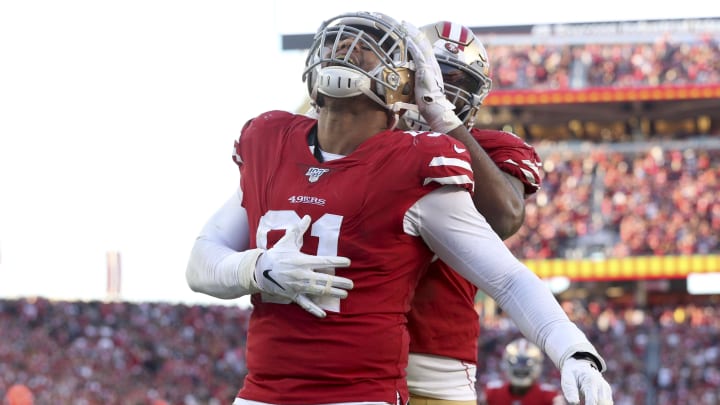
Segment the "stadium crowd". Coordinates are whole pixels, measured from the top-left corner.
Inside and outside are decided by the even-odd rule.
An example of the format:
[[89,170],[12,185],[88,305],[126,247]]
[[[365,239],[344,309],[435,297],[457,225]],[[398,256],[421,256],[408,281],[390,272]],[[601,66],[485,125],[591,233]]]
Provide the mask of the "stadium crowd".
[[[15,383],[30,387],[37,404],[210,405],[231,403],[246,372],[244,351],[249,310],[231,306],[193,306],[163,303],[49,301],[42,299],[0,299],[0,399]],[[527,201],[525,225],[506,244],[516,256],[526,259],[706,254],[720,254],[720,148],[673,148],[659,143],[639,151],[596,147],[582,154],[557,147],[542,155],[544,174],[541,190]],[[596,300],[562,302],[566,311],[596,345],[608,363],[607,379],[613,386],[616,405],[645,404],[668,405],[685,404],[712,405],[720,403],[720,308],[717,303],[664,305],[644,308]],[[716,38],[706,37],[693,42],[676,43],[666,37],[651,44],[583,44],[488,46],[495,89],[556,89],[720,83],[720,45]],[[511,320],[501,316],[482,325],[478,370],[478,385],[501,378],[499,363],[504,346],[519,334]],[[559,374],[547,358],[542,380],[559,386]]]
[[[250,311],[231,306],[191,306],[154,303],[102,302],[53,302],[43,299],[0,300],[0,399],[13,384],[24,384],[31,388],[38,404],[48,403],[82,405],[105,404],[149,405],[229,403],[245,373],[245,331]],[[671,143],[638,150],[612,150],[596,147],[589,153],[574,153],[569,149],[555,149],[543,157],[545,175],[542,189],[528,201],[525,225],[507,244],[521,258],[576,257],[594,255],[617,257],[646,254],[661,255],[711,254],[720,252],[720,157],[720,148],[673,148]],[[650,309],[626,308],[594,300],[588,303],[564,302],[567,313],[580,324],[608,361],[608,380],[615,385],[616,405],[645,404],[648,394],[655,392],[655,405],[685,404],[717,404],[720,398],[720,314],[717,305],[697,306],[689,305],[654,307]],[[504,345],[518,335],[511,321],[502,317],[485,325],[480,338],[479,384],[499,376],[499,361]],[[543,377],[556,384],[560,376],[550,364]]]
[[[52,302],[45,299],[0,300],[0,399],[13,384],[24,384],[32,390],[37,404],[70,404],[74,405],[119,404],[123,405],[226,404],[233,398],[246,371],[244,355],[248,310],[232,306],[191,306],[162,303],[100,302]],[[606,256],[711,254],[720,252],[720,148],[674,148],[670,142],[638,150],[612,150],[595,146],[590,153],[575,154],[569,149],[555,149],[543,157],[545,175],[542,189],[528,201],[525,225],[507,244],[517,256],[528,259],[598,255]],[[705,305],[667,305],[640,309],[596,300],[562,303],[573,321],[578,322],[608,361],[607,379],[613,384],[616,405],[653,403],[658,405],[687,404],[707,405],[720,403],[720,311],[716,302]],[[504,345],[519,335],[510,320],[503,317],[482,326],[478,384],[499,377],[499,363]],[[548,363],[544,377],[549,382],[559,384],[558,372]]]
[[250,312],[233,307],[217,306],[188,306],[156,303],[98,302],[53,302],[40,298],[36,300],[0,300],[0,397],[14,383],[22,383],[32,389],[37,404],[91,405],[96,404],[150,405],[183,404],[228,404],[236,393],[238,384],[245,372],[244,354],[246,323]]
[[577,44],[492,45],[492,40],[487,41],[493,77],[493,88],[497,90],[522,89],[576,89],[594,87],[632,87],[643,86],[720,84],[720,40],[707,34],[692,41],[674,41],[668,36],[662,36],[653,43],[626,43],[604,44],[597,43]]
[[[25,384],[33,391],[37,404],[70,404],[74,405],[117,404],[127,405],[212,404],[229,403],[246,371],[243,353],[247,318],[250,311],[232,306],[190,306],[159,303],[99,302],[76,302],[18,299],[0,301],[0,399],[12,384]],[[714,303],[657,306],[647,309],[615,305],[611,303],[567,301],[562,303],[566,311],[583,329],[604,354],[608,364],[607,379],[614,385],[615,405],[646,404],[647,395],[654,395],[656,405],[696,404],[709,405],[720,402],[720,311]],[[519,335],[512,322],[502,316],[482,326],[477,384],[501,377],[499,363],[504,345]],[[548,361],[541,380],[557,385],[560,375]]]
[[[720,403],[720,311],[715,303],[705,305],[691,304],[666,305],[641,308],[596,301],[588,303],[567,301],[562,303],[567,312],[607,356],[608,365],[607,378],[613,385],[614,400],[616,405],[640,405],[644,404],[667,405],[692,404],[707,405]],[[514,325],[501,316],[497,321],[484,327],[480,343],[480,360],[478,364],[478,383],[483,384],[492,379],[503,379],[498,368],[504,345],[519,334]],[[559,376],[554,367],[546,360],[541,380],[559,386]]]
[[640,152],[613,151],[598,147],[589,153],[568,157],[568,151],[557,149],[543,158],[545,175],[542,188],[526,205],[526,220],[519,232],[506,242],[517,257],[529,259],[590,257],[597,254],[603,257],[623,257],[641,255],[675,255],[720,253],[720,201],[717,197],[720,193],[720,150],[699,148],[667,149],[658,144]]

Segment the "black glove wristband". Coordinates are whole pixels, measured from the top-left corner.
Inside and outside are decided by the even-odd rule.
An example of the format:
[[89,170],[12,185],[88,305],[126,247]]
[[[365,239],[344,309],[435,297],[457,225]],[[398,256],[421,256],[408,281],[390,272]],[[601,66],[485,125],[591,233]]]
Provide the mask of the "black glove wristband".
[[595,356],[590,353],[586,352],[575,352],[571,357],[575,359],[582,360],[587,360],[591,361],[591,365],[599,371],[601,371],[602,367],[600,362]]

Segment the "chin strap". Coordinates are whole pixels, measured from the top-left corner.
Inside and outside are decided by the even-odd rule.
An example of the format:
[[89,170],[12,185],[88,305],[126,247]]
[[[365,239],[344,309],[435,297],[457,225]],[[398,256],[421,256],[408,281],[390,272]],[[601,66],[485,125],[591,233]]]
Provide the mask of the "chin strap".
[[401,118],[401,113],[407,113],[408,111],[412,111],[419,114],[419,111],[417,105],[398,101],[389,106],[389,110],[393,117],[393,121],[389,127],[392,131],[399,123]]

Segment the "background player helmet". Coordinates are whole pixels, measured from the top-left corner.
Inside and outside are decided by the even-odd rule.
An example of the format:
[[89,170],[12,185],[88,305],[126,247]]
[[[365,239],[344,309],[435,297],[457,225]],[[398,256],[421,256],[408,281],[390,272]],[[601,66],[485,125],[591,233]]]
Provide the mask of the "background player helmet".
[[520,338],[513,341],[507,345],[503,354],[502,363],[502,368],[513,386],[526,387],[532,385],[539,377],[542,369],[542,365],[544,357],[540,349],[535,345],[524,338]]
[[[433,46],[435,55],[443,73],[445,95],[456,106],[455,113],[469,129],[474,125],[477,110],[490,91],[492,83],[489,70],[489,61],[486,49],[480,41],[469,28],[452,22],[443,21],[424,26],[420,28]],[[430,130],[429,126],[421,116],[414,112],[409,112],[404,115],[406,125],[413,129],[425,131]]]
[[[363,94],[388,109],[392,109],[397,102],[414,103],[413,89],[414,85],[414,77],[409,58],[406,34],[397,21],[381,13],[357,12],[339,15],[324,22],[316,33],[307,58],[303,78],[308,87],[309,95],[313,102],[317,103],[319,95],[341,98],[352,97]],[[373,50],[379,60],[377,66],[367,70],[353,64],[350,58],[355,47]],[[340,52],[340,43],[347,40],[352,41],[347,51]]]

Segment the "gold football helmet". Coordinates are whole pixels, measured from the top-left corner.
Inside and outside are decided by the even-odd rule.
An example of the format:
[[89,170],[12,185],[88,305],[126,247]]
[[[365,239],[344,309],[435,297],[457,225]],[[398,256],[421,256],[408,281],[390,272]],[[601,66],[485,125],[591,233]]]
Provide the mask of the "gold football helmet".
[[[487,51],[480,41],[469,28],[452,22],[443,21],[424,26],[420,28],[433,46],[435,55],[443,74],[444,88],[447,99],[456,106],[455,113],[470,129],[474,124],[478,108],[491,90],[490,67]],[[410,111],[404,115],[406,124],[413,129],[426,131],[431,128],[418,113]]]
[[542,370],[542,366],[544,355],[538,346],[523,338],[519,338],[511,342],[507,345],[503,354],[501,367],[506,374],[513,386],[523,387],[527,387],[533,384],[539,377]]
[[[381,13],[358,12],[339,15],[324,22],[315,34],[313,43],[309,51],[303,76],[313,103],[317,103],[320,94],[338,98],[352,97],[363,94],[391,111],[397,102],[413,103],[414,76],[407,47],[406,33],[397,21]],[[372,51],[380,62],[374,67],[358,67],[352,57],[355,48]]]

